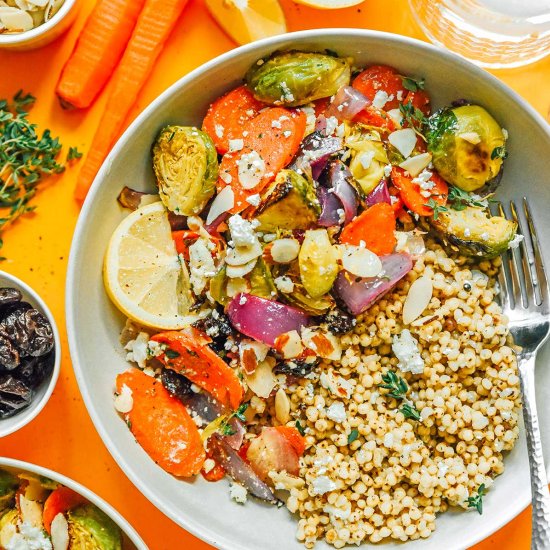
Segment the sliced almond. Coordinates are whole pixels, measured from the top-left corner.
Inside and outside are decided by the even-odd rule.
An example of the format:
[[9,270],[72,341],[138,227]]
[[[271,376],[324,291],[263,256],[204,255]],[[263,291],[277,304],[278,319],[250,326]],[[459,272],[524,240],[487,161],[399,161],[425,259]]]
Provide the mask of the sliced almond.
[[22,32],[30,30],[34,27],[34,23],[30,14],[17,8],[9,7],[0,7],[0,23],[10,31],[18,31]]
[[19,508],[21,513],[21,517],[23,521],[27,523],[36,528],[42,529],[42,507],[40,503],[26,498],[24,495],[20,494],[19,497]]
[[265,360],[270,347],[260,342],[249,340],[243,340],[239,345],[239,354],[241,366],[242,366],[247,374],[252,374],[256,369],[259,363]]
[[300,250],[300,243],[295,239],[289,238],[276,239],[272,244],[270,251],[273,261],[283,264],[291,262],[297,258]]
[[290,421],[290,402],[286,393],[281,387],[275,394],[275,415],[278,421],[283,425]]
[[277,384],[277,380],[273,372],[273,368],[275,364],[275,360],[270,357],[259,363],[256,369],[252,375],[247,375],[245,372],[245,380],[250,390],[259,397],[267,399]]
[[244,265],[234,266],[227,265],[226,269],[226,273],[229,278],[241,278],[243,277],[252,271],[256,263],[257,259],[254,259]]
[[127,414],[132,410],[133,406],[133,401],[132,390],[125,384],[121,387],[121,392],[115,396],[114,403],[115,409],[119,412],[123,414]]
[[398,109],[392,109],[388,111],[387,112],[388,115],[400,128],[401,126],[404,118],[402,112]]
[[421,154],[410,157],[398,165],[406,171],[413,177],[418,176],[430,163],[432,159],[431,153],[421,153]]
[[258,257],[262,255],[262,247],[257,239],[256,242],[250,246],[233,248],[229,250],[226,256],[225,261],[228,266],[240,266],[257,259]]
[[341,258],[344,269],[350,273],[359,277],[374,277],[382,271],[382,264],[378,256],[366,248],[344,244],[337,247],[341,254]]
[[480,143],[481,139],[480,135],[476,132],[466,132],[459,134],[458,137],[474,145]]
[[413,129],[409,128],[397,130],[389,134],[388,141],[402,154],[404,158],[408,158],[414,149],[416,145],[417,138],[416,134]]
[[69,528],[67,520],[63,513],[58,513],[54,518],[51,524],[51,538],[53,550],[67,550],[69,546]]
[[432,281],[429,277],[421,276],[413,282],[411,286],[403,307],[403,322],[406,326],[420,317],[429,304],[433,294],[433,286]]
[[234,194],[233,190],[230,186],[226,186],[220,191],[212,203],[209,211],[207,216],[206,223],[208,225],[214,222],[219,216],[232,209],[234,205]]
[[304,349],[300,336],[296,330],[295,330],[279,335],[275,341],[274,348],[283,355],[285,359],[295,358],[301,355]]
[[307,328],[302,328],[302,341],[307,348],[315,352],[317,356],[328,360],[337,361],[341,359],[342,351],[339,341],[332,333],[321,330],[321,329]]

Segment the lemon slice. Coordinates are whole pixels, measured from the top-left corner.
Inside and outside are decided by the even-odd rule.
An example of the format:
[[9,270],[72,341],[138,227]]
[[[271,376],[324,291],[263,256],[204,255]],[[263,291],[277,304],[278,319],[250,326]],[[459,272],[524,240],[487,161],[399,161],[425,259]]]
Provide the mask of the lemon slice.
[[191,297],[187,274],[180,263],[172,237],[170,225],[164,205],[159,201],[137,209],[124,219],[114,232],[109,243],[104,262],[104,283],[109,297],[122,312],[137,323],[157,329],[178,329],[189,325],[197,316],[188,315]]
[[277,0],[206,0],[206,4],[212,15],[225,32],[239,44],[243,44],[274,35],[286,33],[287,29],[284,14]]
[[321,9],[336,9],[349,7],[354,6],[360,4],[366,0],[293,0],[297,3]]

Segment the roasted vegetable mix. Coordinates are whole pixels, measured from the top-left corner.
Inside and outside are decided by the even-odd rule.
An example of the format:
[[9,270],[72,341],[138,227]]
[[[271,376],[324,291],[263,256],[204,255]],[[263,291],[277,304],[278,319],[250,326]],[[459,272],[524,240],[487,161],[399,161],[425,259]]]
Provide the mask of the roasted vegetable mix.
[[[131,318],[121,336],[132,368],[117,376],[115,405],[139,443],[163,469],[177,476],[191,477],[199,472],[210,481],[231,477],[233,499],[243,503],[247,493],[275,503],[274,490],[301,486],[300,459],[312,442],[291,413],[286,391],[307,377],[317,381],[320,365],[338,366],[343,358],[341,340],[385,293],[398,287],[426,251],[424,236],[428,232],[445,244],[450,254],[467,254],[472,262],[493,258],[519,242],[514,223],[489,213],[488,202],[504,166],[507,133],[482,105],[445,108],[431,115],[430,99],[423,79],[402,76],[395,68],[377,65],[367,67],[352,78],[351,61],[327,52],[277,52],[252,64],[243,85],[218,98],[207,111],[202,129],[171,125],[161,131],[151,150],[158,194],[123,190],[121,204],[136,211],[116,229],[105,259],[106,285],[115,302]],[[420,296],[402,307],[407,324],[419,319],[432,297],[432,281],[420,280],[415,291]],[[184,294],[190,306],[186,323],[165,317],[156,325],[150,313],[180,300]],[[410,361],[410,372],[420,375],[425,363],[405,332],[395,354]],[[408,423],[423,421],[401,383],[402,392],[392,394]],[[128,252],[138,240],[142,251],[155,247],[150,263],[143,265]],[[323,387],[349,397],[346,387],[336,388],[337,379],[324,378]],[[165,216],[162,224],[146,217],[153,211]],[[350,446],[361,436],[356,429],[345,439]],[[148,218],[149,231],[133,219]],[[167,238],[167,225],[172,224],[171,240]],[[338,422],[338,410],[330,419]]]
[[101,510],[73,490],[47,478],[28,472],[0,469],[0,547],[8,550],[18,548],[39,548],[43,550],[64,550],[68,548],[96,550],[123,550],[123,538],[120,528]]

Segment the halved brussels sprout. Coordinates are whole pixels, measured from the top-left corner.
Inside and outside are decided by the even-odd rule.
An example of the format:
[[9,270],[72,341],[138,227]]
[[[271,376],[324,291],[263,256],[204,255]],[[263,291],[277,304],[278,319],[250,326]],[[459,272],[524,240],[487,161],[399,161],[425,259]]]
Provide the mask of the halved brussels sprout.
[[293,107],[306,104],[317,99],[332,96],[343,86],[349,84],[351,72],[348,62],[344,59],[323,54],[294,51],[276,53],[266,60],[261,59],[250,68],[246,76],[246,82],[256,98],[266,103]]
[[326,229],[315,229],[306,231],[304,240],[300,250],[299,257],[300,278],[305,289],[312,298],[318,298],[329,292],[335,280],[339,270],[338,265],[338,254],[336,249],[332,246]]
[[432,162],[437,170],[444,179],[465,191],[471,192],[480,188],[499,173],[505,154],[505,136],[503,130],[495,120],[483,107],[475,105],[467,105],[451,109],[447,108],[434,113],[429,119],[427,137],[429,150],[433,156]]
[[214,193],[218,174],[218,167],[217,154],[213,141],[208,135],[195,127],[173,126],[168,126],[161,131],[153,147],[153,167],[159,189],[160,198],[168,210],[180,215],[188,216],[200,213]]
[[389,162],[387,154],[379,132],[367,128],[360,125],[355,125],[346,139],[345,144],[351,153],[350,171],[358,184],[362,193],[367,196],[378,184],[384,176],[384,168]]
[[70,544],[71,548],[86,550],[122,550],[122,536],[119,527],[103,512],[92,504],[88,503],[77,507],[68,512],[68,517]]
[[9,472],[4,470],[0,470],[0,512],[1,512],[10,505],[14,497],[19,484],[17,477]]
[[227,277],[226,268],[224,265],[210,280],[209,288],[211,297],[218,303],[223,306],[227,305],[230,300],[227,294]]
[[17,525],[20,519],[20,516],[17,508],[10,508],[12,509],[7,509],[0,513],[0,548],[6,548],[14,535],[17,531]]
[[517,224],[499,216],[491,216],[483,209],[472,207],[468,207],[460,211],[452,209],[438,213],[437,219],[429,219],[437,234],[445,244],[449,244],[463,254],[480,258],[491,259],[505,252],[516,234]]
[[260,231],[276,231],[282,229],[292,230],[297,229],[307,229],[315,225],[321,210],[313,181],[308,180],[293,170],[281,170],[264,195],[257,211],[257,219],[260,223]]
[[268,299],[273,299],[277,294],[277,290],[274,283],[273,277],[269,268],[263,258],[259,258],[255,266],[248,277],[250,284],[250,294]]

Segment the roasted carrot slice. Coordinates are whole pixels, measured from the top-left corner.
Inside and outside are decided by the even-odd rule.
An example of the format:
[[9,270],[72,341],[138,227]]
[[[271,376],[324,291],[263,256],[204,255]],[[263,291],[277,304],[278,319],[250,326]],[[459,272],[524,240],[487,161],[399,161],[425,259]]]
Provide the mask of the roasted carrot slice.
[[403,86],[402,78],[394,68],[383,65],[372,65],[360,73],[354,80],[352,86],[359,91],[369,99],[373,101],[377,92],[382,91],[393,97],[386,102],[383,109],[390,110],[399,107],[399,103],[405,98],[408,92]]
[[88,18],[72,52],[63,69],[55,91],[63,108],[84,108],[89,107],[108,81],[120,60],[133,31],[139,14],[144,4],[144,0],[100,0]]
[[118,375],[116,381],[117,392],[122,392],[123,386],[127,386],[132,392],[133,406],[131,411],[125,415],[132,433],[138,442],[157,464],[166,471],[176,476],[189,477],[199,473],[205,460],[205,451],[196,425],[183,404],[166,390],[160,381],[144,373],[140,369],[132,368]]
[[340,237],[340,242],[357,246],[364,242],[367,249],[380,256],[392,253],[396,243],[394,231],[396,227],[395,216],[392,206],[386,203],[378,203],[365,210],[362,214],[353,219],[343,230]]
[[354,121],[370,126],[373,126],[386,129],[390,132],[396,130],[397,126],[390,116],[382,110],[376,108],[371,105],[361,111],[354,117]]
[[233,409],[237,409],[243,398],[243,388],[235,373],[207,344],[211,342],[210,338],[200,331],[194,328],[188,328],[181,331],[169,331],[153,335],[152,340],[165,344],[168,349],[159,358],[166,366],[184,375],[197,385],[210,393],[224,405]]
[[155,65],[163,46],[187,3],[187,0],[145,0],[145,4],[140,14],[130,40],[113,78],[105,109],[87,156],[79,174],[75,194],[76,200],[83,201],[91,185],[101,166],[124,127],[125,121],[142,87]]
[[[235,202],[231,213],[239,213],[250,205],[245,199],[261,192],[276,176],[279,171],[288,165],[298,150],[305,133],[306,117],[302,111],[293,111],[278,107],[266,109],[247,122],[243,128],[243,146],[241,150],[225,154],[220,165],[220,177],[218,181],[218,192],[229,184],[233,189]],[[252,161],[259,157],[265,166],[260,171],[259,182],[251,188],[243,187],[239,175],[239,171],[253,174],[255,168]]]
[[83,503],[87,502],[85,498],[68,487],[61,486],[51,492],[44,503],[43,514],[43,523],[44,527],[48,533],[51,533],[51,524],[54,518],[60,513],[64,513],[73,508]]
[[190,259],[189,258],[189,246],[199,237],[199,233],[189,230],[180,230],[176,231],[172,231],[172,238],[175,244],[177,253],[183,255],[186,260]]
[[243,137],[244,124],[249,120],[255,117],[265,105],[261,102],[254,98],[253,94],[247,87],[243,85],[229,92],[212,103],[204,119],[202,128],[213,140],[218,152],[223,155],[229,150],[229,140]]
[[297,428],[290,426],[277,426],[276,428],[287,440],[294,449],[298,455],[298,456],[302,456],[304,454],[306,447],[306,442],[305,437],[301,435]]
[[428,197],[423,195],[419,184],[414,182],[412,178],[401,168],[394,166],[391,173],[392,184],[397,188],[404,203],[410,210],[422,216],[433,216],[433,209],[427,205],[431,199],[439,205],[443,206],[447,203],[448,187],[446,182],[434,171],[429,181],[433,183],[433,187],[428,191],[432,194]]

